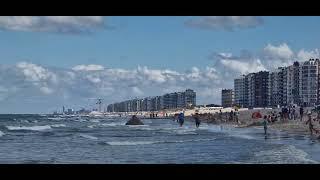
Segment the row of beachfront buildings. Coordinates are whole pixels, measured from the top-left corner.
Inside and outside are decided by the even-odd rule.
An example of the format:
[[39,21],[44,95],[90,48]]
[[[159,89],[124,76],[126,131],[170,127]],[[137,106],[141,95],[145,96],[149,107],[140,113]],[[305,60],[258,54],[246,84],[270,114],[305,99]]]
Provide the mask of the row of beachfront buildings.
[[229,107],[237,105],[241,107],[249,108],[256,107],[269,107],[286,106],[294,104],[301,106],[308,106],[306,107],[314,106],[320,103],[320,59],[308,59],[310,60],[300,63],[295,61],[292,65],[285,67],[280,67],[271,72],[266,71],[262,71],[254,73],[250,73],[242,76],[234,80],[234,89],[222,89],[222,106]]
[[141,99],[138,98],[121,102],[108,105],[107,107],[107,111],[110,112],[128,112],[149,111],[158,111],[168,109],[187,108],[191,108],[195,106],[196,106],[196,92],[190,89],[187,89],[187,90],[183,92],[179,92],[169,93],[161,96],[149,97],[148,97]]

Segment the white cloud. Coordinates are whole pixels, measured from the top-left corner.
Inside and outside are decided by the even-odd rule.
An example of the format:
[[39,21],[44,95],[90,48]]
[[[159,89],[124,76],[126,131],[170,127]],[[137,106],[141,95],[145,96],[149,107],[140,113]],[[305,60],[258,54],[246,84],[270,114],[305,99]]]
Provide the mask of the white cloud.
[[236,72],[243,74],[244,74],[261,71],[267,70],[266,69],[259,59],[253,60],[255,61],[248,62],[236,60],[226,59],[221,59],[221,63],[227,68],[228,68],[233,71]]
[[79,33],[85,33],[90,32],[95,29],[103,28],[105,24],[103,16],[0,16],[0,28],[6,30],[20,31],[41,32],[45,32],[64,33],[68,34]]
[[275,59],[287,60],[291,58],[293,58],[294,54],[292,50],[290,49],[286,43],[284,43],[277,46],[276,46],[269,44],[263,49],[264,53],[266,57],[266,58]]
[[35,64],[24,62],[20,62],[15,66],[21,70],[27,81],[35,82],[47,81],[51,81],[55,83],[57,82],[57,78],[55,74],[40,66]]
[[72,68],[72,70],[77,71],[99,71],[104,70],[104,67],[100,65],[96,65],[93,64],[89,65],[78,65]]
[[252,16],[204,16],[206,17],[194,18],[196,19],[191,19],[185,22],[185,25],[189,27],[201,28],[202,29],[223,30],[232,31],[236,29],[251,28],[253,28],[263,24],[264,20],[260,17]]
[[307,60],[312,58],[316,59],[317,57],[319,60],[320,56],[320,52],[319,49],[315,49],[310,51],[307,51],[303,49],[301,50],[297,53],[297,59],[302,60]]
[[54,91],[51,89],[47,87],[41,87],[40,90],[42,93],[47,94],[52,94]]

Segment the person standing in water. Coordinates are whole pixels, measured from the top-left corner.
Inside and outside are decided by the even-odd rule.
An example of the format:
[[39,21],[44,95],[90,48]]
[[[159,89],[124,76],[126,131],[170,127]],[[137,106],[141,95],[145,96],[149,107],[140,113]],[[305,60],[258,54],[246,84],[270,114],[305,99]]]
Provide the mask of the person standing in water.
[[300,108],[300,121],[303,121],[303,118],[304,110],[302,106]]
[[199,114],[197,111],[194,116],[195,122],[196,123],[196,127],[199,128],[201,122],[200,119]]
[[178,121],[180,125],[181,128],[184,122],[184,114],[185,113],[181,112],[178,117]]
[[264,129],[264,133],[266,137],[267,134],[267,122],[268,124],[267,120],[267,116],[265,114],[263,123]]

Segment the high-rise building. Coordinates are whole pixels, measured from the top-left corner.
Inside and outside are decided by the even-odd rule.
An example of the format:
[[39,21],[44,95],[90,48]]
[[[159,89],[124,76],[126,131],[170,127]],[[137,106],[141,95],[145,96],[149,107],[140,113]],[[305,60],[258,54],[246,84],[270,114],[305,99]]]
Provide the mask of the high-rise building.
[[247,76],[243,75],[242,76],[234,80],[234,94],[235,98],[234,103],[239,106],[242,107],[247,107],[246,89],[246,77]]
[[246,87],[248,103],[247,106],[248,107],[250,108],[255,107],[255,73],[251,73],[246,76],[246,85],[247,83]]
[[196,92],[192,91],[194,90],[188,89],[187,89],[184,94],[185,96],[185,100],[184,107],[195,107],[196,105]]
[[299,62],[294,62],[294,64],[290,66],[287,67],[287,76],[286,89],[287,87],[286,94],[287,92],[286,98],[287,102],[286,103],[287,105],[292,104],[300,104],[299,86],[300,82],[300,73]]
[[269,72],[265,71],[261,71],[259,72],[254,74],[255,78],[254,76],[254,107],[267,107],[268,105],[268,95],[269,89],[268,91],[269,85],[268,87],[269,79]]
[[222,99],[221,97],[222,102],[221,102],[223,107],[232,107],[234,104],[234,93],[233,89],[223,89],[221,93]]
[[300,82],[300,90],[301,104],[305,106],[315,106],[319,101],[319,68],[320,62],[319,64],[319,59],[309,59],[311,60],[305,62],[301,65]]

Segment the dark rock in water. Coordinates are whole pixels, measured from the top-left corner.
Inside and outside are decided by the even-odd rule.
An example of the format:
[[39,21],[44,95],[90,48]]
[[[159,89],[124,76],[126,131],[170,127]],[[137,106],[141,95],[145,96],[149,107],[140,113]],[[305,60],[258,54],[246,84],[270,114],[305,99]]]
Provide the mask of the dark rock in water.
[[135,115],[133,116],[132,117],[126,124],[127,125],[144,125],[142,121],[136,116]]

